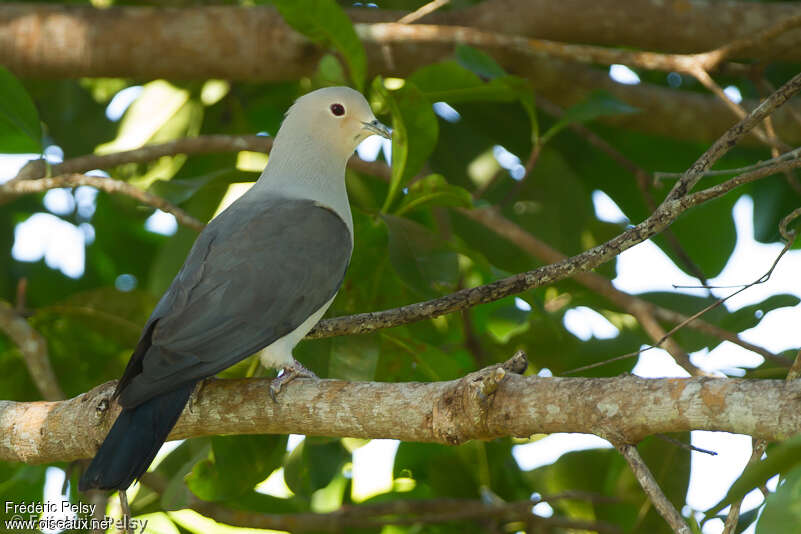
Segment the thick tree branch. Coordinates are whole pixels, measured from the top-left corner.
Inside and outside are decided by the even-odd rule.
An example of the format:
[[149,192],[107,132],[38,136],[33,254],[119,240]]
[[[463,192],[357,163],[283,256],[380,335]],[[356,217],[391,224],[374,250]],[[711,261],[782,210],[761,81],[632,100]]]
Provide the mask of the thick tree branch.
[[[267,81],[294,79],[313,73],[323,51],[290,29],[272,8],[219,6],[163,8],[118,7],[100,10],[81,6],[62,6],[43,4],[0,4],[0,63],[24,77],[120,76],[137,78],[262,80]],[[799,58],[801,31],[789,31],[770,42],[775,46],[742,49],[742,43],[775,22],[797,15],[798,4],[733,2],[712,5],[690,4],[678,11],[671,4],[643,1],[623,11],[610,0],[595,2],[576,0],[565,2],[490,0],[468,9],[434,12],[425,18],[432,25],[468,26],[484,32],[498,32],[549,40],[690,53],[721,48],[720,58],[730,53],[726,43],[733,43],[740,57],[761,58],[768,54],[788,59]],[[594,88],[605,87],[644,112],[622,119],[635,129],[708,141],[717,136],[731,116],[725,105],[712,98],[643,84],[633,87],[614,84],[605,73],[548,60],[533,62],[527,54],[498,52],[498,58],[509,71],[529,77],[536,89],[564,107],[576,102]],[[366,45],[372,73],[403,75],[452,53],[452,42],[446,45],[407,43],[392,45],[394,61],[389,66],[380,46],[369,40]],[[370,23],[395,21],[403,14],[389,10],[349,10],[354,22]],[[775,119],[778,133],[787,143],[800,141],[798,130],[790,127],[788,119],[782,114]],[[269,49],[270,61],[264,61],[264,51]],[[707,21],[716,20],[712,28]]]
[[408,42],[450,44],[458,43],[492,49],[499,48],[523,53],[529,55],[544,56],[577,62],[606,65],[623,64],[650,70],[674,71],[695,76],[701,71],[705,73],[716,68],[723,60],[739,51],[748,49],[758,42],[762,45],[801,25],[801,9],[792,15],[761,29],[754,35],[729,43],[712,51],[690,54],[671,54],[560,42],[511,34],[507,30],[503,33],[486,31],[467,26],[424,24],[384,23],[358,24],[356,28],[361,38],[366,42],[382,44],[399,44]]
[[[391,438],[409,441],[455,444],[470,439],[489,439],[501,436],[529,436],[536,433],[571,432],[593,433],[618,443],[635,443],[650,434],[702,430],[713,430],[752,435],[766,440],[781,440],[801,431],[801,381],[693,378],[685,379],[644,379],[632,376],[596,379],[582,378],[544,378],[519,376],[522,356],[517,356],[502,366],[493,366],[454,381],[427,383],[380,383],[298,379],[287,386],[276,404],[269,399],[270,379],[215,380],[208,382],[187,408],[172,433],[171,439],[220,434],[266,433],[369,438]],[[1,460],[34,463],[72,460],[92,456],[119,411],[115,402],[107,409],[114,384],[108,383],[67,401],[20,403],[0,400],[0,456]]]
[[[109,76],[253,79],[274,80],[293,79],[312,71],[320,52],[288,27],[274,9],[264,7],[248,8],[217,6],[154,9],[134,7],[97,9],[81,6],[38,5],[9,3],[0,7],[0,62],[24,76]],[[720,48],[719,55],[755,58],[776,58],[799,59],[800,32],[788,32],[766,50],[764,39],[753,39],[754,35],[778,21],[787,20],[798,13],[798,3],[765,3],[731,2],[713,5],[692,4],[681,10],[660,3],[642,1],[623,11],[611,0],[596,2],[577,0],[565,2],[495,0],[481,3],[470,9],[433,13],[426,18],[430,24],[471,26],[480,29],[564,42],[592,42],[604,45],[688,53]],[[397,20],[403,13],[385,10],[353,9],[348,11],[354,22],[388,22]],[[270,50],[270,62],[263,61],[263,50]],[[741,42],[750,37],[754,42]],[[725,46],[735,40],[738,44]]]

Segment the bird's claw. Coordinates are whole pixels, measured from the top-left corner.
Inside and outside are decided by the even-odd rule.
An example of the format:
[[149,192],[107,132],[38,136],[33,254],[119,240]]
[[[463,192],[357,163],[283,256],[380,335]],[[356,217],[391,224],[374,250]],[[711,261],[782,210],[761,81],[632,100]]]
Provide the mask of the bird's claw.
[[277,402],[277,396],[283,387],[297,378],[305,378],[320,379],[315,373],[308,369],[295,360],[291,365],[282,368],[282,374],[274,379],[271,383],[269,389],[269,393],[273,402]]

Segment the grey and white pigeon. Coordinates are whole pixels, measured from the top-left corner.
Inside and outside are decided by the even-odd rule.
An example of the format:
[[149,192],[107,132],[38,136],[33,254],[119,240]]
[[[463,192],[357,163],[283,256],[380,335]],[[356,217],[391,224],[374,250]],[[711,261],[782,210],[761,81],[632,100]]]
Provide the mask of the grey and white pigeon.
[[324,315],[343,281],[353,246],[352,218],[344,181],[346,163],[360,142],[374,133],[389,138],[391,130],[377,120],[361,93],[344,86],[320,89],[300,97],[289,110],[275,138],[267,166],[252,188],[209,223],[197,238],[183,266],[150,317],[114,393],[123,409],[79,483],[80,489],[125,489],[145,472],[180,415],[196,384],[262,349],[261,358],[263,365],[284,369],[284,374],[272,385],[271,394],[296,375],[308,373],[292,356],[293,348]]

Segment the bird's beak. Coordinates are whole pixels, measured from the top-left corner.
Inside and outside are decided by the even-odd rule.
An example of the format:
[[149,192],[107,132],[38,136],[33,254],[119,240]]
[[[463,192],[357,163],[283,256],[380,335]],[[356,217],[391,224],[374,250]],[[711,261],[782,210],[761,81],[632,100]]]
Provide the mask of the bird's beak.
[[380,122],[376,119],[372,119],[374,120],[368,122],[366,121],[362,122],[363,128],[375,134],[379,135],[387,139],[391,139],[392,135],[392,129]]

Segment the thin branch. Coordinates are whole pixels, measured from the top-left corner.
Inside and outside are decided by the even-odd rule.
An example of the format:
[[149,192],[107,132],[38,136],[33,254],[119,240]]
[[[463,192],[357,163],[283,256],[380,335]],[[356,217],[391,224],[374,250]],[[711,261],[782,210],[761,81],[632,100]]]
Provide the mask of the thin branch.
[[789,227],[795,220],[801,216],[801,208],[797,208],[791,212],[791,213],[784,217],[780,223],[779,228],[781,234],[783,238],[787,243],[794,241],[797,234],[797,230],[790,230]]
[[52,367],[48,353],[47,342],[35,329],[6,302],[0,301],[0,328],[18,347],[21,353],[32,380],[44,399],[51,401],[61,400],[65,397]]
[[0,185],[0,198],[24,194],[37,193],[56,188],[84,186],[91,186],[106,192],[126,195],[148,205],[162,210],[175,216],[178,222],[200,232],[206,225],[186,212],[162,198],[142,190],[123,181],[100,177],[77,174],[69,174],[48,178],[42,178],[34,180],[16,180]]
[[762,120],[801,89],[801,74],[798,74],[766,99],[743,119],[721,136],[690,168],[674,186],[669,195],[648,218],[608,241],[573,257],[481,286],[461,290],[446,296],[385,311],[365,313],[321,321],[307,336],[312,338],[371,332],[378,329],[401,325],[442,315],[495,300],[558,281],[598,266],[615,257],[623,251],[657,234],[669,226],[678,216],[689,208],[728,192],[736,183],[726,186],[722,184],[693,195],[685,196],[711,166]]
[[732,148],[743,137],[745,133],[749,132],[778,107],[782,105],[801,89],[801,74],[797,74],[762,102],[743,119],[724,133],[690,168],[674,186],[663,205],[667,202],[677,199],[685,195],[694,187],[704,174],[715,162]]
[[[681,198],[700,179],[710,166],[762,119],[787,100],[801,88],[801,75],[797,75],[769,97],[745,118],[728,131],[706,151],[675,185],[669,196],[648,218],[605,243],[575,256],[541,268],[519,274],[482,286],[462,290],[440,298],[388,310],[354,315],[321,321],[310,333],[309,338],[364,333],[435,317],[505,297],[561,280],[582,271],[587,271],[613,258],[623,251],[657,234],[669,226],[682,212],[702,202],[723,194],[736,184],[716,186],[700,193]],[[120,190],[145,202],[175,214],[179,209],[169,205],[166,201],[118,181],[77,175],[75,185],[92,185]],[[49,188],[47,178],[36,180],[19,180],[0,186],[0,194],[42,191]],[[178,211],[187,224],[198,229],[202,227],[201,223]],[[69,186],[69,182],[51,182],[53,187]]]
[[[663,344],[676,362],[692,376],[702,376],[706,374],[690,362],[689,355],[673,340],[666,337],[664,330],[653,316],[654,305],[619,290],[608,280],[598,274],[590,272],[582,272],[572,275],[576,281],[608,299],[636,318],[646,333],[654,342],[656,347]],[[546,263],[555,263],[566,260],[566,256],[535,237],[513,222],[507,219],[495,209],[468,210],[460,209],[459,213],[479,223],[518,246],[532,256]]]
[[[740,510],[745,496],[731,503],[722,534],[733,534],[736,530],[739,520]],[[753,464],[760,462],[768,444],[766,440],[752,438],[752,453],[746,466],[743,471],[743,474],[747,468]],[[787,382],[795,380],[801,376],[801,350],[799,350],[796,355],[794,362],[786,377]]]
[[712,456],[716,456],[719,454],[717,452],[697,447],[689,443],[684,442],[664,434],[656,434],[655,437],[678,447],[689,451],[693,451],[705,454]]
[[[488,503],[478,500],[444,498],[421,500],[406,499],[371,504],[347,505],[333,512],[322,513],[269,514],[236,510],[212,502],[204,501],[190,494],[186,506],[219,522],[234,526],[297,532],[326,532],[339,533],[348,529],[375,528],[390,525],[436,524],[457,521],[493,519],[505,523],[509,522],[534,520],[542,526],[555,526],[606,533],[620,534],[621,530],[616,526],[603,522],[579,521],[562,517],[544,518],[532,514],[531,509],[538,502],[553,502],[558,500],[583,498],[577,495],[564,495],[545,496],[536,500],[524,500],[505,503]],[[146,473],[141,482],[162,495],[167,489],[169,483],[165,478],[155,473]]]
[[703,65],[706,70],[713,70],[725,60],[728,59],[745,50],[756,48],[766,48],[766,44],[792,29],[801,26],[801,11],[793,15],[783,17],[776,23],[731,42],[705,54],[706,60]]
[[[718,50],[697,54],[670,54],[645,51],[635,51],[598,46],[567,43],[483,30],[467,26],[426,24],[407,25],[398,23],[375,23],[371,24],[357,23],[354,27],[362,40],[378,44],[423,43],[452,44],[457,43],[486,48],[504,49],[532,56],[546,56],[575,62],[607,65],[624,64],[651,70],[660,70],[668,72],[679,72],[694,75],[700,70],[712,70],[726,55]],[[783,22],[777,26],[779,35],[801,24],[801,16],[791,17],[790,25]],[[774,34],[777,29],[773,26],[767,30]]]
[[[734,534],[736,530],[739,519],[740,511],[744,496],[729,504],[731,505],[725,521],[723,530],[721,534]],[[760,462],[763,455],[767,447],[767,441],[753,438],[752,449],[752,453],[744,470],[753,464]]]
[[[578,123],[569,125],[569,128],[584,138],[592,145],[606,154],[635,177],[635,182],[649,211],[654,211],[657,205],[650,190],[652,179],[650,173],[632,161],[604,139],[583,124]],[[669,227],[663,233],[668,245],[683,264],[685,268],[705,286],[708,280],[703,272],[684,249],[673,231]],[[565,114],[562,108],[540,96],[537,101],[538,106],[549,114],[560,118]],[[681,176],[680,172],[677,177]]]
[[[182,154],[190,155],[211,153],[249,151],[268,153],[272,149],[272,137],[253,135],[202,135],[159,144],[147,145],[136,149],[103,155],[91,154],[66,160],[59,164],[52,165],[50,173],[54,175],[80,173],[96,169],[108,169],[125,163],[143,163],[156,160],[161,157]],[[389,168],[383,163],[378,161],[372,162],[362,160],[354,155],[347,164],[352,169],[388,180],[390,175]],[[33,160],[26,164],[12,181],[44,178],[47,174],[47,166],[44,160]]]
[[[739,174],[774,166],[775,164],[789,160],[796,159],[801,157],[801,146],[794,149],[767,160],[761,161],[755,164],[738,168],[714,170],[708,170],[703,175],[704,177],[721,176],[728,176],[734,174]],[[657,183],[664,179],[671,178],[680,178],[685,173],[659,172],[654,172],[654,181]]]
[[659,512],[669,525],[674,532],[678,534],[691,534],[691,530],[685,521],[673,505],[664,494],[634,445],[626,444],[618,444],[616,448],[626,460],[631,468],[641,486]]
[[[791,364],[788,359],[769,351],[763,347],[757,346],[742,339],[736,334],[700,319],[696,319],[686,323],[688,327],[707,334],[732,343],[752,352],[756,353],[777,364],[784,367],[789,367]],[[688,317],[675,311],[660,307],[655,306],[652,311],[659,319],[675,323],[683,323],[689,319]]]
[[416,10],[401,17],[397,22],[403,24],[409,24],[417,21],[450,3],[450,0],[433,0],[422,6]]
[[[801,431],[801,380],[732,380],[727,378],[647,379],[634,376],[607,378],[557,378],[522,377],[519,358],[502,366],[491,366],[454,381],[422,383],[389,383],[299,379],[285,386],[278,404],[268,401],[271,379],[208,380],[200,395],[195,395],[174,429],[169,439],[225,434],[302,434],[318,436],[396,439],[410,441],[456,444],[472,439],[491,439],[503,436],[527,437],[537,433],[570,432],[593,433],[619,442],[634,443],[651,434],[706,430],[748,434],[761,439],[782,440]],[[120,410],[117,404],[109,401],[116,384],[109,382],[68,401],[27,403],[0,400],[0,460],[33,463],[66,461],[93,456]]]
[[[705,87],[724,103],[738,119],[743,119],[747,114],[746,110],[739,104],[734,102],[715,81],[703,67],[699,64],[689,73],[693,76]],[[753,129],[752,134],[758,138],[763,143],[772,148],[776,149],[785,146],[774,136],[772,137],[763,131],[762,127],[758,126]]]

